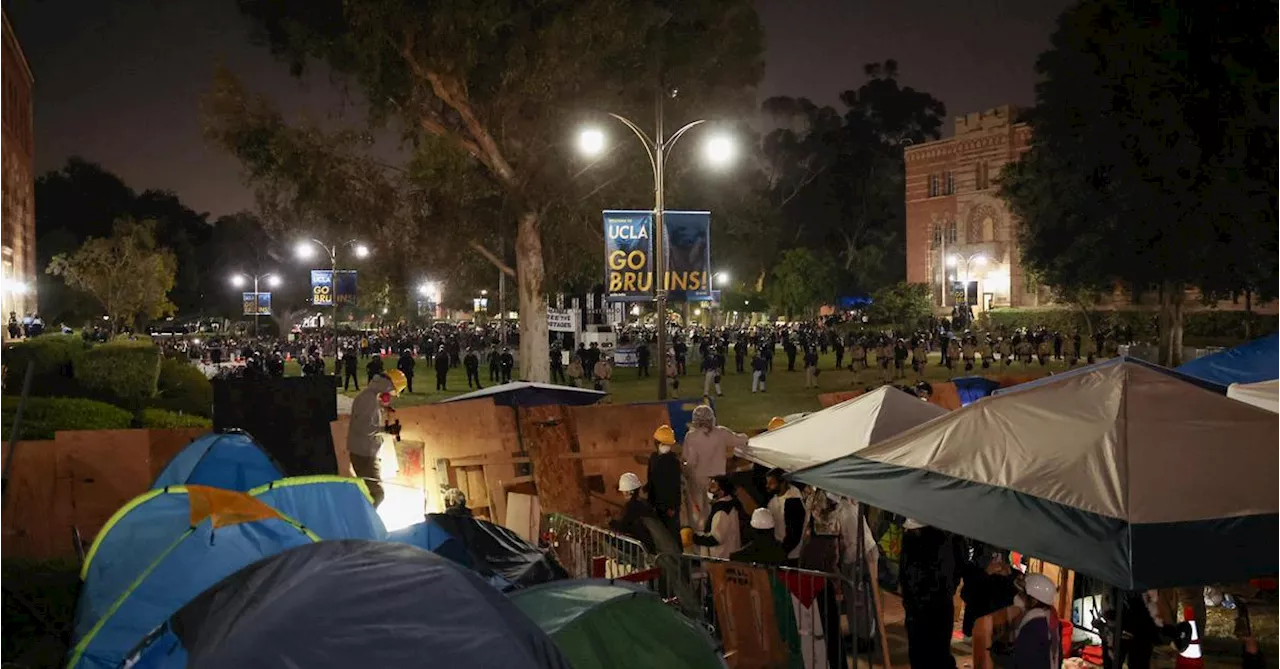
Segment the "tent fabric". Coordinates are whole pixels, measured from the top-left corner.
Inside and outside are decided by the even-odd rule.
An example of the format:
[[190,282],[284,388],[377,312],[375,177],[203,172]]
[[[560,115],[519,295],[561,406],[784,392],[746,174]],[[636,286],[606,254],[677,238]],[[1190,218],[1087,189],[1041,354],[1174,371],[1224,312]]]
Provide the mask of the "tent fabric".
[[1243,384],[1239,383],[1234,383],[1228,387],[1227,397],[1247,403],[1267,410],[1273,413],[1280,413],[1280,380],[1270,380],[1256,383]]
[[175,455],[157,477],[151,488],[156,489],[168,486],[189,484],[202,485],[243,492],[284,477],[280,469],[268,454],[246,433],[239,431],[209,433],[193,441]]
[[429,514],[423,522],[392,534],[391,540],[410,544],[439,554],[475,571],[500,590],[507,591],[567,578],[568,574],[551,553],[530,544],[508,528],[468,516],[445,514]]
[[510,599],[551,637],[574,667],[608,667],[622,669],[661,667],[675,669],[719,669],[724,666],[714,643],[705,630],[663,602],[655,593],[631,584],[604,580],[571,580],[545,584],[513,593]]
[[372,498],[364,481],[358,478],[329,475],[282,478],[251,490],[249,494],[297,521],[323,539],[353,539],[386,540],[388,533],[372,502]]
[[947,410],[919,399],[892,386],[883,387],[787,423],[783,427],[751,437],[746,446],[736,449],[736,455],[768,467],[778,467],[790,471],[842,457],[928,421],[947,414]]
[[180,667],[167,658],[186,656],[185,666],[195,669],[232,667],[251,669],[289,666],[315,669],[361,667],[503,667],[509,669],[572,669],[552,640],[505,597],[464,568],[429,552],[398,543],[343,540],[319,542],[264,559],[222,580],[170,617],[165,630],[137,653],[140,667]]
[[437,403],[446,403],[491,397],[496,406],[526,407],[549,405],[568,405],[577,406],[595,404],[607,394],[596,390],[551,384],[520,381],[493,386],[442,400]]
[[[1202,389],[1152,366],[1121,360],[985,399],[851,455],[794,473],[797,480],[994,545],[1019,550],[1127,589],[1145,589],[1237,580],[1277,572],[1277,482],[1276,415]],[[1229,481],[1230,485],[1206,485],[1210,481]]]
[[1024,391],[1055,383],[1062,379],[1091,374],[1099,370],[1105,370],[1124,365],[1141,367],[1220,395],[1226,395],[1226,385],[1203,379],[1138,358],[1123,356],[1119,356],[1088,365],[1079,367],[1060,373],[1042,377],[1013,385],[996,389],[992,394],[997,395]]
[[965,406],[977,400],[990,395],[1000,386],[999,382],[979,376],[955,378],[951,380],[955,387],[960,398],[961,406]]
[[1177,371],[1225,386],[1235,383],[1245,384],[1280,379],[1280,334],[1272,334],[1220,352],[1198,358],[1178,367]]
[[307,532],[291,520],[279,517],[215,526],[215,516],[210,516],[198,524],[183,531],[147,566],[83,635],[78,634],[67,667],[116,668],[148,634],[194,597],[219,580],[243,567],[287,548],[318,541],[315,535]]

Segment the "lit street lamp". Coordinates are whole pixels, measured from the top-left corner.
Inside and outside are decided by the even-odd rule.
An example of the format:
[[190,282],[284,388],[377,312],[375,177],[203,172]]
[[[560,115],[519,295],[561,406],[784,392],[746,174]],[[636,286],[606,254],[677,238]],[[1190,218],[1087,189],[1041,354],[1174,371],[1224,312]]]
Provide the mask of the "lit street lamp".
[[963,279],[961,280],[965,287],[966,303],[968,302],[967,295],[969,278],[971,271],[971,267],[985,267],[988,260],[984,254],[980,253],[976,253],[968,256],[964,256],[960,254],[953,254],[946,257],[946,267],[957,268],[962,264],[964,269]]
[[369,247],[356,240],[349,240],[340,244],[328,244],[316,239],[303,239],[297,244],[295,252],[299,259],[308,260],[314,257],[316,245],[325,251],[329,257],[331,266],[330,285],[331,291],[330,296],[332,308],[333,322],[333,351],[335,359],[335,374],[337,361],[339,336],[338,331],[338,304],[336,287],[337,277],[338,253],[341,248],[352,247],[356,259],[364,259],[370,255]]
[[[656,131],[651,138],[634,122],[618,114],[608,113],[611,117],[624,124],[642,143],[650,162],[654,179],[654,232],[653,247],[656,251],[654,261],[654,285],[657,320],[657,344],[660,365],[665,364],[667,332],[667,312],[666,267],[663,216],[665,205],[665,173],[668,154],[678,140],[689,130],[708,121],[701,119],[686,124],[668,137],[663,134],[662,94],[658,94],[656,106]],[[730,162],[736,153],[735,143],[728,135],[716,134],[709,138],[704,148],[705,157],[713,166],[722,166]],[[585,155],[599,155],[607,144],[604,132],[596,127],[582,130],[578,138],[578,147]],[[667,396],[666,377],[658,373],[658,400],[664,400]]]
[[264,279],[268,286],[272,288],[278,287],[281,282],[279,277],[274,274],[268,274],[262,275],[254,274],[251,278],[243,274],[235,274],[230,279],[233,286],[237,288],[242,288],[251,280],[253,284],[254,306],[254,324],[253,335],[256,339],[258,335],[259,319],[260,312],[259,305],[259,282]]

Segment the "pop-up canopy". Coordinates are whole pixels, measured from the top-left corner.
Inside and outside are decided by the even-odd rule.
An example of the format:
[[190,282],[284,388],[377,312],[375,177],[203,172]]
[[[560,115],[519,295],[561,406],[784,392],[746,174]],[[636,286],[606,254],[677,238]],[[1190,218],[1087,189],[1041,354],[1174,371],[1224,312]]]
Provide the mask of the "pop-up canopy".
[[787,423],[783,427],[752,437],[745,446],[735,450],[738,456],[769,467],[778,467],[789,471],[828,461],[852,453],[949,412],[945,409],[922,400],[890,386],[883,387]]
[[794,473],[797,480],[951,531],[1048,560],[1129,590],[1235,581],[1277,573],[1277,470],[1280,452],[1276,447],[1277,415],[1198,387],[1164,371],[1121,358],[1015,392],[998,394],[845,457]]

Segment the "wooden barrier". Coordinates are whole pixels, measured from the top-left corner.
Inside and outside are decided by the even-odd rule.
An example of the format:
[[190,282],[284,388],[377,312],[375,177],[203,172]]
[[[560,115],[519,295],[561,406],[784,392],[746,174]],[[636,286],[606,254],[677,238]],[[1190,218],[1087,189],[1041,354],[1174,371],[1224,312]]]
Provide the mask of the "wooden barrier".
[[[178,451],[195,438],[207,433],[207,429],[182,429],[162,430],[133,429],[57,432],[53,440],[18,442],[13,453],[14,459],[0,523],[3,539],[0,543],[0,556],[38,559],[76,556],[72,532],[77,529],[86,545],[118,509],[133,498],[147,491],[158,473]],[[3,448],[3,457],[9,457],[8,448]]]

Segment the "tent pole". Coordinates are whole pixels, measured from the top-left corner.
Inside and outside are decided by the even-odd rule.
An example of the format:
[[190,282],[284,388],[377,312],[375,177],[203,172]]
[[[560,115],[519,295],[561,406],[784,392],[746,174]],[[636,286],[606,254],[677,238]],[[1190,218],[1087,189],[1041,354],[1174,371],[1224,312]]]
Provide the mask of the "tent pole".
[[1112,587],[1112,595],[1114,603],[1115,613],[1112,630],[1111,631],[1112,636],[1111,669],[1121,669],[1123,664],[1120,651],[1123,633],[1122,631],[1123,615],[1125,600],[1124,596],[1125,592],[1118,587]]
[[868,594],[863,592],[864,556],[865,552],[864,543],[865,539],[863,528],[861,503],[857,503],[857,512],[855,516],[856,526],[856,550],[852,589],[854,601],[850,603],[851,615],[850,625],[853,639],[853,667],[859,667],[859,636],[859,597],[862,597],[862,603],[866,602]]

